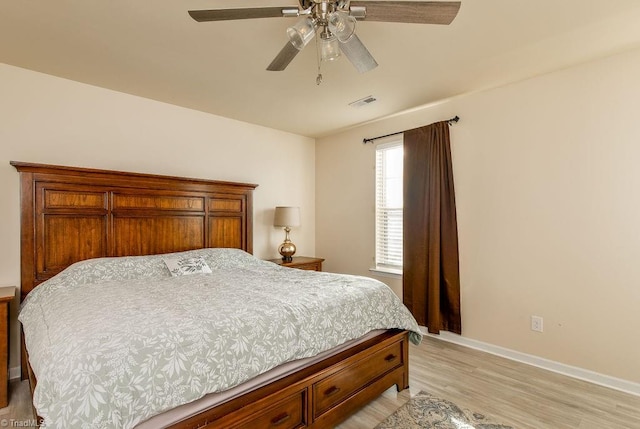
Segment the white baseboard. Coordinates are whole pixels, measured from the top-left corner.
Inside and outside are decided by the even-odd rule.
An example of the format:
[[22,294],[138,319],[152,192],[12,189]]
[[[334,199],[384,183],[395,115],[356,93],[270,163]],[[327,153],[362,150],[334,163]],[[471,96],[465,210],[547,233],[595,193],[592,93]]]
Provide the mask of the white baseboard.
[[438,335],[428,334],[426,327],[421,327],[422,331],[430,337],[464,346],[482,351],[502,357],[534,366],[564,375],[620,391],[634,395],[640,396],[640,383],[633,382],[606,375],[532,355],[520,352],[461,336],[448,332],[443,331]]
[[10,380],[19,379],[21,378],[21,367],[19,366],[17,367],[15,367],[9,368],[9,372],[8,375]]

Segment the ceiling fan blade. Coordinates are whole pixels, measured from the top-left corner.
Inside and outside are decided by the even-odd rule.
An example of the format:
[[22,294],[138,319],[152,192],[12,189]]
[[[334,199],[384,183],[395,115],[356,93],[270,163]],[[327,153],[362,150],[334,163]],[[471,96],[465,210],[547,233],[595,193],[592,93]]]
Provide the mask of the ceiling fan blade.
[[290,13],[295,11],[297,16],[298,6],[286,6],[284,7],[245,8],[233,9],[207,10],[202,10],[188,11],[189,15],[195,20],[199,22],[232,20],[261,18],[291,16],[285,14],[285,10]]
[[436,24],[447,25],[451,23],[457,15],[461,4],[460,1],[441,2],[431,1],[377,1],[358,0],[350,2],[350,7],[366,8],[366,15],[364,21],[398,22],[407,23]]
[[287,42],[280,52],[277,55],[267,68],[268,71],[283,71],[288,65],[295,57],[300,51],[291,43]]
[[340,49],[358,71],[360,74],[371,70],[377,67],[379,65],[355,33],[345,42],[340,42]]

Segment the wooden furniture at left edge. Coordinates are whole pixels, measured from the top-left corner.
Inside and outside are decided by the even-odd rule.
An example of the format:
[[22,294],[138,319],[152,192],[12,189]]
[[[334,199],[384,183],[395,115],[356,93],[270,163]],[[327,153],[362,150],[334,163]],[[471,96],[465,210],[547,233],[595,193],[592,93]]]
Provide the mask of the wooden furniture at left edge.
[[3,408],[7,406],[9,401],[8,388],[9,341],[9,310],[10,304],[15,296],[15,287],[11,286],[7,287],[0,287],[0,408]]
[[[257,185],[144,174],[17,162],[10,162],[20,172],[21,194],[21,300],[38,285],[77,261],[97,257],[146,255],[181,251],[207,247],[235,247],[252,253],[252,193]],[[392,386],[402,390],[408,387],[408,335],[406,331],[390,330],[308,367],[197,414],[172,426],[176,429],[233,427],[330,428]],[[32,392],[37,383],[28,361],[28,355],[22,339],[22,375],[30,380]]]

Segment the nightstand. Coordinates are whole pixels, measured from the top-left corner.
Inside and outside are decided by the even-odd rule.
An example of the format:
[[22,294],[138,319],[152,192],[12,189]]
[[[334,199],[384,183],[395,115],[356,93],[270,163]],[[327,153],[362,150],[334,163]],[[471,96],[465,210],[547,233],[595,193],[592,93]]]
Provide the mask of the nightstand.
[[322,258],[317,258],[298,256],[300,257],[293,257],[291,262],[285,262],[280,258],[274,259],[270,259],[269,261],[285,267],[295,268],[299,269],[306,270],[322,271],[322,262],[325,260]]
[[9,306],[15,295],[15,287],[12,286],[8,287],[0,287],[0,408],[8,407],[8,385],[9,333]]

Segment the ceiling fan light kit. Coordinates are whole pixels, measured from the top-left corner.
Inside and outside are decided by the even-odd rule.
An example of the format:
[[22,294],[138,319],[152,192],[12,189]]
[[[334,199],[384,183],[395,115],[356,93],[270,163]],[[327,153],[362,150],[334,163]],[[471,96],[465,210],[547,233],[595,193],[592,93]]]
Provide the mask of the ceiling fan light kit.
[[328,30],[337,37],[338,40],[343,43],[347,42],[352,35],[354,35],[355,31],[356,19],[343,11],[338,11],[328,14]]
[[320,53],[321,61],[333,61],[338,59],[341,55],[340,45],[337,38],[330,34],[321,33],[321,40]]
[[[279,17],[303,17],[286,30],[289,40],[266,69],[272,71],[282,71],[313,38],[318,33],[318,58],[322,61],[332,61],[340,57],[341,51],[359,72],[363,73],[373,69],[379,65],[355,33],[356,20],[390,22],[449,25],[458,13],[461,1],[379,1],[359,0],[355,1],[345,0],[299,0],[298,6],[248,8],[189,11],[189,15],[198,22]],[[318,83],[322,80],[319,73]]]
[[290,40],[291,44],[293,44],[296,49],[301,50],[312,40],[315,35],[315,25],[314,20],[308,17],[300,20],[292,26],[287,28],[287,34]]

